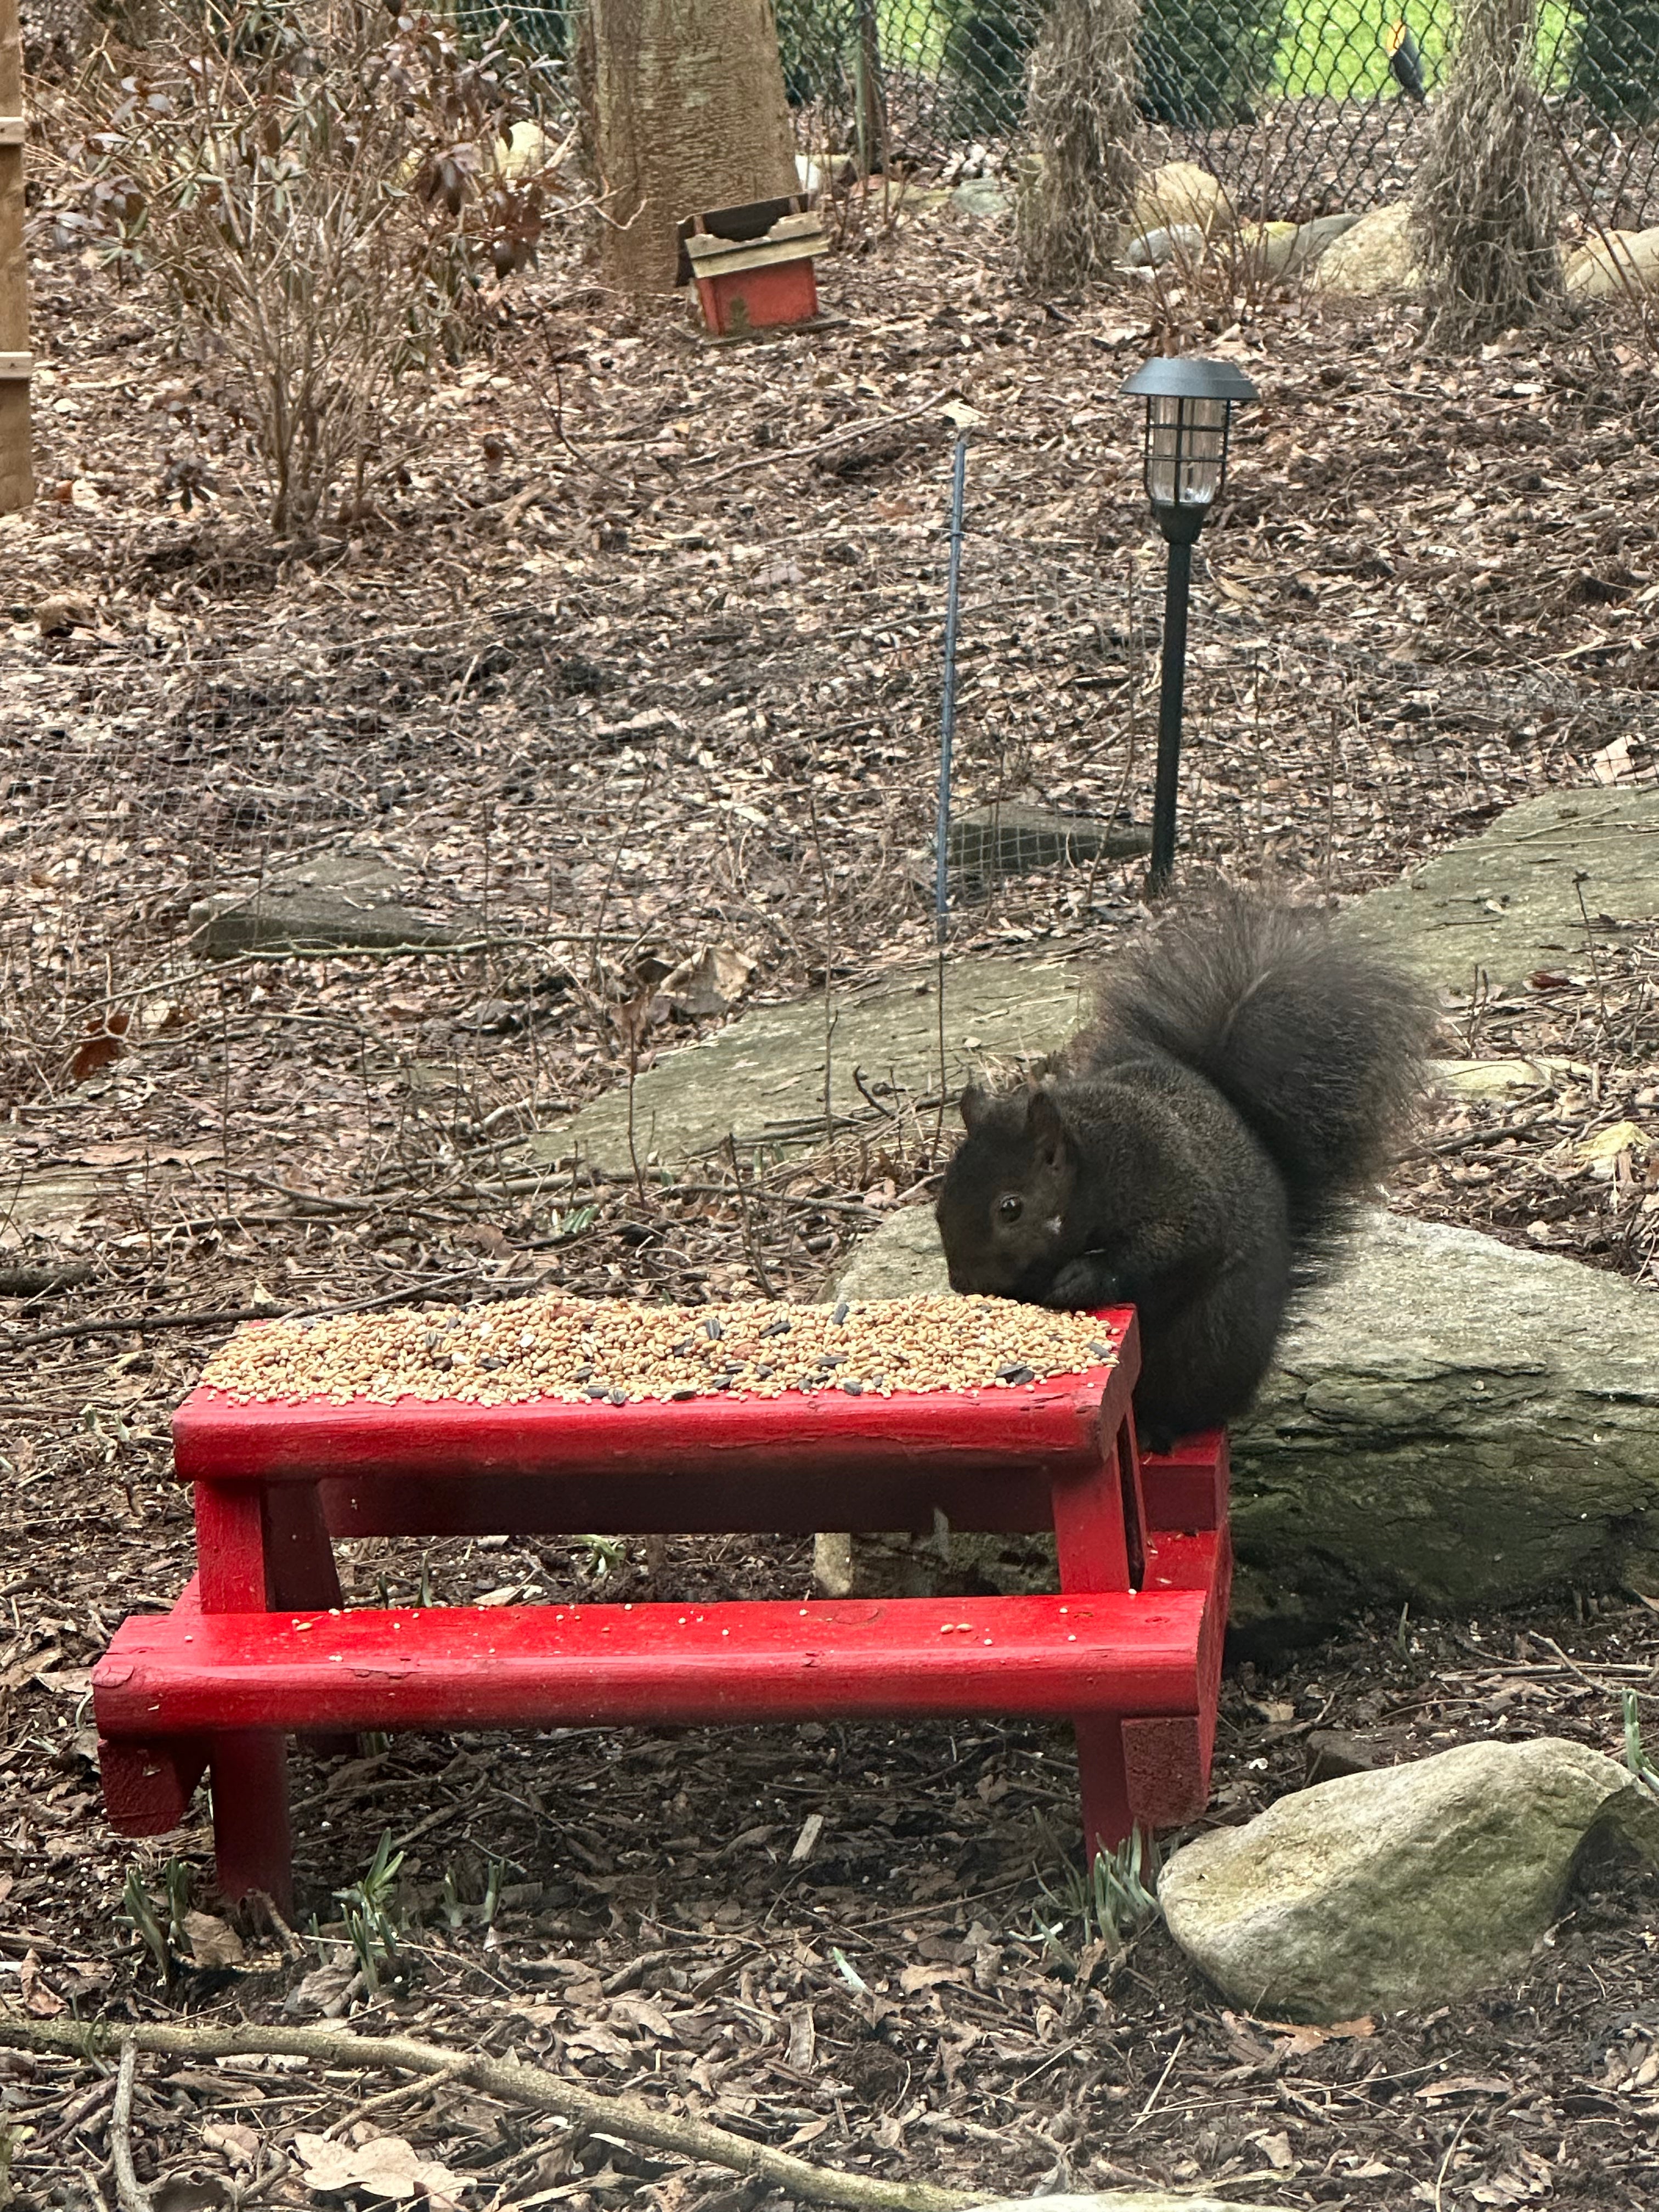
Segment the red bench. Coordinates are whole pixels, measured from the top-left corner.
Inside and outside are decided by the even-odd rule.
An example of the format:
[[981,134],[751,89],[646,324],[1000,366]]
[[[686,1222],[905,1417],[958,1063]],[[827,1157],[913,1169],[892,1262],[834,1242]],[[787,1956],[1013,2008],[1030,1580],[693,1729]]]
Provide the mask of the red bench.
[[[155,1835],[179,1823],[202,1773],[210,1768],[219,1881],[228,1897],[260,1888],[284,1905],[292,1894],[285,1737],[370,1730],[764,1722],[814,1717],[989,1714],[1071,1718],[1076,1728],[1089,1849],[1195,1816],[1206,1802],[1230,1571],[1224,1439],[1195,1437],[1168,1456],[1139,1458],[1128,1414],[1138,1351],[1132,1314],[1103,1316],[1116,1362],[1029,1386],[978,1392],[850,1396],[833,1392],[612,1405],[539,1401],[493,1407],[455,1401],[237,1403],[198,1389],[174,1416],[175,1474],[194,1485],[199,1571],[172,1613],[130,1617],[94,1673],[106,1808],[120,1833]],[[1055,1532],[1060,1590],[1051,1596],[344,1610],[331,1542],[333,1536],[746,1531],[805,1534],[828,1526],[930,1532],[942,1512],[957,1528]]]

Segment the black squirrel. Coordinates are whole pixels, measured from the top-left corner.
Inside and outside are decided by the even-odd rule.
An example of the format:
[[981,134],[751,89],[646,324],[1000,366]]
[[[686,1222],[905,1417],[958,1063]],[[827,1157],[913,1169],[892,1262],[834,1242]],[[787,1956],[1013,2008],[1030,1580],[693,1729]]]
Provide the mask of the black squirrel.
[[936,1210],[952,1288],[1073,1310],[1132,1303],[1139,1311],[1142,1346],[1137,1424],[1153,1449],[1243,1412],[1267,1370],[1295,1280],[1331,1251],[1350,1196],[1380,1174],[1421,1079],[1435,1017],[1424,991],[1334,931],[1322,915],[1224,886],[1198,899],[1144,939],[1106,974],[1095,1019],[1069,1050],[1058,1078],[1012,1097],[966,1090],[960,1103],[967,1135],[948,1166]]

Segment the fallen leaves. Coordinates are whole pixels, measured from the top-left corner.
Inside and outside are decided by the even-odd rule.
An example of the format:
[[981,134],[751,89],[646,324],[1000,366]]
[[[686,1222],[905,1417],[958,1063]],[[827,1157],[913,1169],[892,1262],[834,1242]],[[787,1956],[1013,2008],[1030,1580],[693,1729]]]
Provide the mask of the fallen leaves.
[[404,2137],[374,2134],[365,2127],[359,2131],[363,2140],[334,2141],[323,2135],[297,2132],[293,2144],[310,2187],[323,2195],[347,2195],[361,2190],[374,2201],[404,2203],[422,2198],[433,2212],[448,2212],[472,2185],[470,2178],[456,2174],[439,2160],[422,2157]]

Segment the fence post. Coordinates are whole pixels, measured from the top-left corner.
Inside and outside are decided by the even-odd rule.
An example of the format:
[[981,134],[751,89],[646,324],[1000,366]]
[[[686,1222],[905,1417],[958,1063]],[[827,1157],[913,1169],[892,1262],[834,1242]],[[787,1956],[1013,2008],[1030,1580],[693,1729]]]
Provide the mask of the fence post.
[[0,514],[27,507],[33,499],[29,391],[30,368],[27,278],[24,252],[24,134],[21,40],[19,0],[0,0]]

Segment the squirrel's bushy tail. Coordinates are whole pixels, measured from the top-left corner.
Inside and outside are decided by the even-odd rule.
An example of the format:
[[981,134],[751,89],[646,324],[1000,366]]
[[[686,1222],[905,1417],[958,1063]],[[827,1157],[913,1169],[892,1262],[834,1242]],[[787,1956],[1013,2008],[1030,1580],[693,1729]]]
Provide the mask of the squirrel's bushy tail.
[[1422,1078],[1436,1015],[1426,991],[1338,933],[1324,915],[1230,885],[1204,892],[1132,949],[1106,976],[1085,1054],[1097,1066],[1151,1048],[1198,1071],[1223,1093],[1269,1152],[1285,1180],[1293,1225],[1304,1237],[1328,1224],[1343,1198],[1381,1173]]

